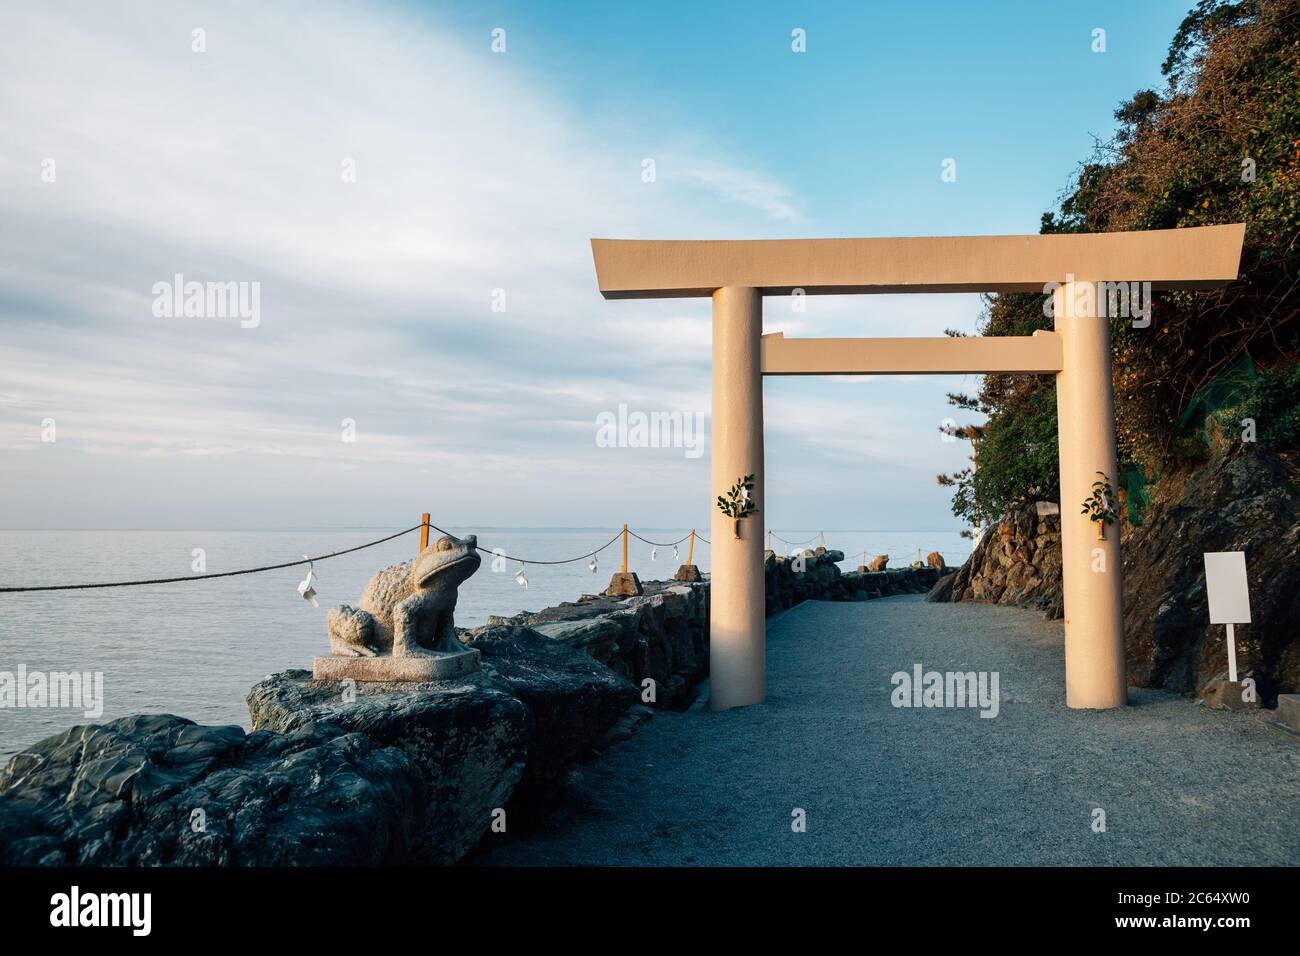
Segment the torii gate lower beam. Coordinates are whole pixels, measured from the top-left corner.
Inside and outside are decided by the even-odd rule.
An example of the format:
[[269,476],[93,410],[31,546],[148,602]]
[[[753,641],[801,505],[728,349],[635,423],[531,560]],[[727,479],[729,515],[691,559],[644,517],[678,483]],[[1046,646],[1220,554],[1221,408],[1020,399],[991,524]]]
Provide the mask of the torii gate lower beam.
[[781,331],[762,336],[762,370],[764,375],[939,374],[995,373],[1054,374],[1062,370],[1062,347],[1060,334],[1040,331],[1031,336],[987,337],[832,338],[786,339]]

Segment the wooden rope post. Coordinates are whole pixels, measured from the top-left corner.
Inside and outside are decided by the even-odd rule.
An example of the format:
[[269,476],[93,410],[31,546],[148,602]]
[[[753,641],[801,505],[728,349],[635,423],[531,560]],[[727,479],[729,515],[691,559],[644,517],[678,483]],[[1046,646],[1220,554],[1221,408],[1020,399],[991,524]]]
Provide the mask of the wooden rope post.
[[772,552],[772,532],[769,528],[768,533],[767,550]]
[[628,525],[624,522],[623,529],[623,550],[622,573],[627,573],[628,569]]
[[421,517],[420,550],[423,551],[428,545],[430,522],[430,513],[424,513]]
[[690,535],[690,542],[688,548],[688,558],[687,565],[693,565],[693,551],[695,540],[695,529],[692,529]]
[[822,549],[825,549],[824,532],[819,532],[819,547]]

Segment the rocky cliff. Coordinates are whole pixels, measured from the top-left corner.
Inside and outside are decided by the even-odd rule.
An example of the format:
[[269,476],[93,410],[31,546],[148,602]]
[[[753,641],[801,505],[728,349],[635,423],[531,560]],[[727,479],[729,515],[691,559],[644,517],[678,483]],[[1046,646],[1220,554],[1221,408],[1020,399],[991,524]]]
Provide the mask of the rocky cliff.
[[1209,625],[1203,552],[1245,551],[1253,623],[1235,627],[1239,669],[1256,678],[1263,699],[1300,690],[1300,503],[1300,468],[1253,444],[1218,455],[1198,470],[1158,486],[1142,525],[1131,532],[1123,543],[1126,655],[1132,684],[1198,693],[1227,670],[1223,625]]
[[1031,607],[1044,611],[1049,618],[1060,618],[1063,613],[1061,576],[1060,524],[1059,509],[1044,503],[1024,505],[988,528],[969,559],[954,573],[941,578],[926,599],[932,601],[965,601]]
[[[1288,461],[1251,443],[1221,452],[1196,470],[1161,481],[1156,487],[1142,525],[1126,529],[1123,538],[1126,659],[1131,684],[1202,694],[1213,679],[1227,673],[1223,627],[1208,624],[1203,552],[1244,551],[1246,555],[1253,623],[1235,628],[1240,672],[1256,678],[1263,699],[1300,690],[1300,497],[1300,470]],[[957,573],[939,580],[928,600],[978,601],[1033,607],[1061,617],[1059,517],[1041,515],[1031,506],[1020,509],[990,528],[970,558]]]

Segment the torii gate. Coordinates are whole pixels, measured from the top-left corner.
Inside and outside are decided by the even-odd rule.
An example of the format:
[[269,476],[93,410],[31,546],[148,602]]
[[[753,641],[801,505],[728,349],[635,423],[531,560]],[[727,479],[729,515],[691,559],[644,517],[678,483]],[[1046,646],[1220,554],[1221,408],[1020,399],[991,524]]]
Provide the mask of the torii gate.
[[[1099,471],[1118,483],[1112,392],[1110,330],[1098,282],[1147,281],[1153,290],[1215,288],[1237,279],[1244,224],[1141,232],[1005,236],[730,241],[591,240],[599,289],[606,299],[712,297],[712,496],[723,493],[739,476],[754,474],[756,506],[765,508],[762,375],[1024,373],[1055,375],[1058,407],[1067,706],[1074,708],[1113,708],[1126,704],[1119,530],[1105,527],[1103,539],[1081,508]],[[1022,337],[787,339],[780,333],[762,336],[762,296],[792,294],[797,288],[808,294],[1053,292],[1055,330]],[[762,530],[746,527],[736,540],[730,520],[711,507],[710,706],[719,710],[765,700],[765,605]]]

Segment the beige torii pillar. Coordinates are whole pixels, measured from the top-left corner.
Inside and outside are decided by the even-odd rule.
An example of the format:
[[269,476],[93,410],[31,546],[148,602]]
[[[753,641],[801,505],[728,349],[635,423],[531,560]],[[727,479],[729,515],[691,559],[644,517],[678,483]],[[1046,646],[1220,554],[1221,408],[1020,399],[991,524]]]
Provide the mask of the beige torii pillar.
[[741,521],[741,539],[735,539],[734,523],[714,505],[711,509],[710,679],[710,709],[719,710],[765,701],[765,592],[762,532],[765,516],[762,373],[762,298],[758,288],[730,286],[717,289],[712,296],[712,375],[711,502],[744,475],[755,475],[753,498],[759,514]]
[[1058,412],[1066,695],[1067,707],[1104,709],[1124,706],[1127,701],[1123,629],[1121,563],[1118,523],[1106,526],[1104,539],[1098,539],[1097,526],[1081,509],[1101,471],[1115,488],[1119,487],[1113,409],[1110,328],[1092,283],[1069,282],[1054,291],[1054,326],[1062,341],[1062,369],[1056,376]]

